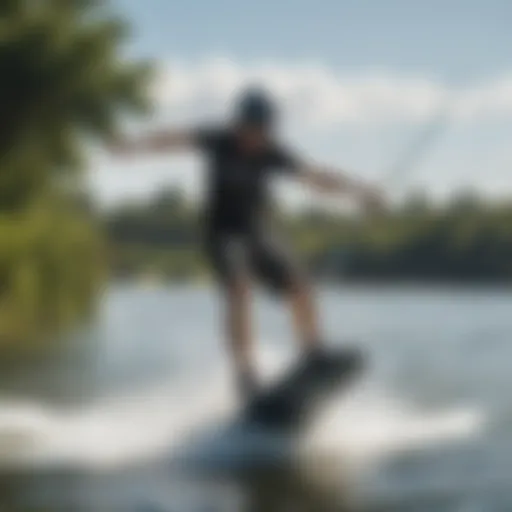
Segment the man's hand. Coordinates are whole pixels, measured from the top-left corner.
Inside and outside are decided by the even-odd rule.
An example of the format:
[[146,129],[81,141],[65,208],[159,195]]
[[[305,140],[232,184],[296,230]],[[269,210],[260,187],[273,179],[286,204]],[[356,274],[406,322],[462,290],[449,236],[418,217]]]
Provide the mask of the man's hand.
[[355,194],[356,198],[360,203],[367,213],[372,214],[376,214],[383,213],[386,208],[386,201],[383,193],[378,187],[365,185],[366,186],[360,186],[355,190]]
[[118,136],[112,138],[108,141],[106,145],[106,149],[112,154],[116,156],[121,156],[129,154],[133,148],[132,144],[130,144],[128,140]]

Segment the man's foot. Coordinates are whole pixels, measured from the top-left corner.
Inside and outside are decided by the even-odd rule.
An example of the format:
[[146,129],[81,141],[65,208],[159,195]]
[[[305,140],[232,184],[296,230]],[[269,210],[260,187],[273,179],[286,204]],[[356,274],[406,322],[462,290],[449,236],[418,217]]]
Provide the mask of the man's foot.
[[323,365],[327,361],[328,357],[327,349],[322,345],[318,344],[306,350],[306,351],[303,355],[303,364],[311,368],[317,368]]
[[328,361],[328,356],[327,351],[322,345],[318,344],[313,347],[309,348],[302,353],[293,373],[295,377],[294,378],[302,380],[307,375],[315,374],[322,371]]
[[237,383],[238,393],[240,397],[243,401],[248,402],[252,400],[257,394],[259,387],[257,378],[254,371],[245,371],[239,372],[237,379]]
[[315,375],[318,373],[329,372],[329,369],[334,370],[336,374],[339,371],[340,365],[350,370],[359,370],[363,364],[363,355],[361,351],[355,347],[346,347],[335,350],[328,350],[324,345],[317,345],[308,350],[303,354],[301,363],[299,365],[298,374],[303,375],[306,373],[310,375]]

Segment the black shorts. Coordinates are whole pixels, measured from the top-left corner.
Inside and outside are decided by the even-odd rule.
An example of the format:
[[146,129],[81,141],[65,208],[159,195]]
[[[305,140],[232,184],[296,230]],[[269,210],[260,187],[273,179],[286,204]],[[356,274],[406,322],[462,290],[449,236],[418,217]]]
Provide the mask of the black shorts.
[[245,234],[227,230],[218,229],[208,233],[206,237],[206,252],[216,276],[224,286],[229,286],[242,276],[249,276],[256,279],[260,283],[274,292],[281,293],[288,293],[297,281],[303,276],[302,270],[283,239],[278,239],[271,232],[264,232]]

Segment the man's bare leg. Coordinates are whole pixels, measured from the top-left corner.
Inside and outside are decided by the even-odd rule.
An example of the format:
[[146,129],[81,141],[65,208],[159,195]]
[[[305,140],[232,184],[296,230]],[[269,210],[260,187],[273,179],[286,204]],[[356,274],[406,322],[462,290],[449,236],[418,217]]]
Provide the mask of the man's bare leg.
[[255,384],[255,375],[253,355],[253,349],[251,307],[251,301],[250,278],[240,276],[231,284],[227,287],[227,308],[226,325],[230,351],[232,356],[235,369],[235,373],[241,393],[245,395],[251,394],[254,390]]
[[293,322],[297,337],[302,347],[306,353],[317,353],[322,347],[322,337],[320,332],[318,314],[315,305],[313,291],[311,287],[304,278],[297,278],[291,288],[291,292],[289,297]]
[[[324,344],[324,339],[319,326],[319,318],[315,307],[315,303],[313,291],[306,281],[301,278],[295,282],[290,295],[290,302],[294,325],[296,330],[298,339],[303,349],[303,361],[306,366],[314,371],[323,371],[324,365],[329,359],[329,353]],[[361,368],[364,363],[363,353],[358,349],[353,347],[344,351],[346,359],[347,368]]]

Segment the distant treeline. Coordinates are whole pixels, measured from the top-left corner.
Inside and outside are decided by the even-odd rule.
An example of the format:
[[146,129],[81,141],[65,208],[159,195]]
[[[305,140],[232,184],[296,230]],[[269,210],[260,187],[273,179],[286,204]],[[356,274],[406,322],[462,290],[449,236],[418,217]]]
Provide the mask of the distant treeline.
[[[462,193],[443,207],[431,205],[426,197],[414,193],[399,206],[373,217],[335,215],[309,209],[295,215],[279,215],[277,221],[290,241],[316,275],[341,280],[394,280],[481,282],[506,282],[512,279],[512,203],[484,203],[470,193]],[[194,207],[188,203],[176,189],[162,192],[145,204],[123,205],[109,212],[104,218],[113,275],[117,277],[152,277],[158,279],[180,280],[201,279],[209,274],[201,253],[200,217]]]

